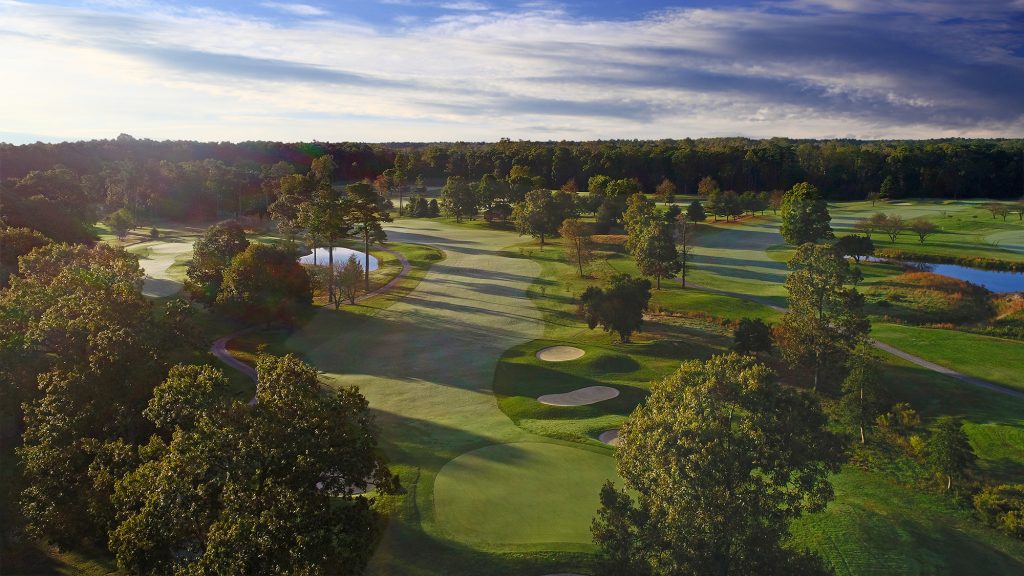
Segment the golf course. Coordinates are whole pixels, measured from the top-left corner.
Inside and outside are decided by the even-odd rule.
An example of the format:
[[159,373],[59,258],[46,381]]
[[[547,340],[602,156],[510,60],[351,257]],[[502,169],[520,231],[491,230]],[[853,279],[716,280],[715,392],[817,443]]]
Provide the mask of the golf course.
[[[605,244],[591,278],[577,278],[557,239],[542,247],[511,232],[474,222],[403,218],[386,227],[389,245],[403,254],[422,246],[440,252],[442,260],[411,256],[412,271],[395,290],[338,310],[322,307],[295,332],[270,336],[274,350],[297,352],[319,369],[330,387],[357,387],[372,407],[390,465],[401,479],[403,494],[379,498],[391,515],[368,571],[373,574],[508,574],[587,573],[593,560],[590,528],[602,482],[618,479],[609,442],[632,409],[644,399],[651,382],[670,374],[683,359],[709,357],[730,347],[728,323],[745,316],[777,320],[786,304],[787,247],[778,233],[778,218],[767,215],[702,224],[687,290],[670,281],[654,294],[651,315],[631,344],[617,344],[613,336],[587,327],[575,314],[574,296],[596,276],[637,270],[620,248]],[[939,494],[919,493],[894,478],[850,465],[833,480],[838,498],[824,511],[801,519],[793,528],[792,541],[820,553],[839,574],[902,574],[961,573],[982,564],[990,574],[1015,574],[1024,569],[1024,544],[982,526]],[[1019,367],[1024,345],[1017,341],[958,330],[878,322],[872,336],[926,363],[885,355],[884,371],[893,397],[912,403],[924,416],[962,415],[982,468],[1004,479],[1024,471],[1024,400],[1012,394],[1024,386]],[[935,244],[958,242],[963,253],[1024,259],[1013,247],[1024,227],[1009,222],[982,229],[970,215],[982,212],[973,205],[939,206],[898,205],[900,211],[946,211],[953,226],[935,237]],[[901,274],[898,265],[864,263],[864,287]],[[835,206],[837,228],[873,210],[867,203]],[[926,367],[929,362],[993,385],[989,390]],[[998,249],[988,242],[999,233]]]

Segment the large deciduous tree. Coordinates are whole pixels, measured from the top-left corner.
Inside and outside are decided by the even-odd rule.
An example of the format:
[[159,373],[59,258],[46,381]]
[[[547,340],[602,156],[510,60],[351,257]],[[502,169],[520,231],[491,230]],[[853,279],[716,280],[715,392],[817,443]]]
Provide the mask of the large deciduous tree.
[[143,464],[115,483],[116,528],[112,530],[110,547],[122,569],[138,574],[361,574],[370,555],[377,524],[368,499],[358,494],[372,483],[385,492],[393,485],[386,466],[378,455],[374,425],[366,401],[354,387],[324,394],[315,370],[291,355],[281,358],[261,356],[257,367],[259,382],[255,404],[227,403],[217,391],[227,386],[222,375],[209,369],[178,368],[158,390],[146,413],[161,430],[142,451]]
[[617,491],[607,484],[601,494],[602,507],[591,528],[601,553],[600,575],[627,574],[669,576],[700,574],[828,574],[820,559],[786,546],[789,522],[807,512],[821,510],[833,496],[829,475],[838,471],[842,458],[841,440],[827,429],[827,420],[813,396],[779,385],[768,369],[751,358],[732,354],[701,361],[685,361],[677,372],[652,386],[650,397],[635,410],[621,430],[615,458],[626,489]]
[[303,307],[311,304],[310,278],[306,271],[296,260],[293,253],[289,250],[263,244],[251,244],[247,249],[234,258],[224,274],[223,284],[216,303],[226,308],[228,312],[241,318],[267,322],[277,321],[287,324],[292,322]]
[[647,309],[651,295],[651,284],[647,279],[635,278],[627,274],[618,274],[611,278],[606,288],[590,286],[578,297],[580,311],[591,330],[600,325],[607,332],[617,332],[622,343],[628,343],[633,332],[638,331],[643,321],[643,314]]
[[656,285],[659,290],[662,278],[671,278],[680,271],[681,266],[674,233],[676,227],[668,223],[658,220],[647,222],[645,226],[635,229],[634,235],[630,237],[629,248],[638,268],[643,275],[656,277]]
[[870,326],[863,310],[863,296],[851,285],[859,275],[833,246],[807,243],[801,246],[788,264],[792,272],[784,283],[789,292],[790,308],[782,322],[782,352],[791,365],[809,370],[813,376],[813,386],[817,387],[823,373],[832,373],[843,367],[850,350],[865,339]]
[[522,201],[514,205],[512,213],[512,218],[516,229],[520,234],[532,236],[539,239],[541,245],[544,245],[545,238],[555,234],[564,220],[574,215],[575,202],[571,194],[559,191],[554,193],[546,189],[537,189],[529,191]]
[[798,246],[810,242],[819,242],[832,237],[832,230],[830,225],[831,217],[827,208],[827,204],[816,187],[805,182],[796,185],[785,194],[781,208],[781,216],[782,222],[780,232],[784,239],[791,245]]
[[450,176],[441,192],[441,211],[446,217],[455,218],[457,222],[461,222],[462,218],[476,213],[477,205],[477,198],[468,184],[462,176]]
[[5,385],[4,398],[25,401],[23,441],[17,452],[25,487],[19,498],[28,533],[67,547],[86,541],[104,543],[111,516],[109,501],[113,478],[119,476],[132,461],[131,444],[148,434],[149,428],[140,415],[145,403],[166,369],[162,317],[154,317],[151,303],[141,295],[142,271],[135,256],[101,243],[93,248],[50,243],[20,258],[20,275],[11,278],[11,286],[0,293],[0,354],[17,353],[16,366],[5,365],[0,372]]
[[202,302],[209,304],[214,302],[222,284],[224,272],[233,258],[249,246],[244,230],[238,221],[231,220],[218,223],[208,228],[202,237],[194,242],[192,259],[187,266],[185,287],[192,297]]
[[946,490],[950,490],[954,479],[963,477],[965,471],[973,467],[977,459],[967,435],[963,430],[963,420],[956,417],[945,416],[938,419],[934,430],[928,441],[928,461],[937,472],[946,478]]
[[884,410],[886,403],[884,399],[879,368],[880,361],[873,347],[865,341],[860,343],[851,353],[848,362],[848,373],[842,384],[842,396],[838,406],[838,410],[843,421],[858,431],[861,444],[866,444],[866,430]]

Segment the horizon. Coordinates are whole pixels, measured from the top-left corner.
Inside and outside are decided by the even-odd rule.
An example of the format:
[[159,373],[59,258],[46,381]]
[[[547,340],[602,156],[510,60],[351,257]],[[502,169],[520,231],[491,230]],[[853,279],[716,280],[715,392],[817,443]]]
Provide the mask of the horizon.
[[146,0],[21,2],[0,0],[0,45],[10,57],[0,63],[0,71],[12,87],[0,116],[0,139],[16,144],[107,139],[124,132],[152,140],[411,143],[442,142],[650,140],[715,137],[883,140],[920,140],[954,138],[1020,138],[1024,131],[1024,1],[855,2],[824,0],[558,3],[554,2],[363,0],[340,2],[220,2],[196,0],[167,7]]

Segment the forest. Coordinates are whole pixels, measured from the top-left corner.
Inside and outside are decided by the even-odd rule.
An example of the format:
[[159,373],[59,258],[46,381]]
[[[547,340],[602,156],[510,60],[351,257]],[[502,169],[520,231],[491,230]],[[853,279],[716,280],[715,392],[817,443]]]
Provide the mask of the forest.
[[861,200],[882,189],[889,199],[926,197],[944,199],[988,198],[1015,199],[1024,196],[1024,139],[966,139],[883,141],[716,138],[646,141],[541,142],[501,140],[493,143],[322,143],[153,141],[122,134],[115,139],[53,144],[0,145],[0,175],[11,205],[31,191],[12,192],[29,175],[62,166],[84,195],[112,209],[123,207],[164,218],[208,219],[231,213],[264,213],[270,199],[266,184],[289,172],[306,173],[313,159],[325,154],[332,156],[337,167],[333,179],[344,183],[377,178],[391,169],[405,186],[419,178],[428,185],[440,186],[450,175],[474,182],[489,174],[511,181],[515,176],[530,177],[532,187],[559,188],[574,180],[573,189],[586,191],[588,179],[599,174],[615,179],[636,179],[641,190],[650,193],[667,178],[681,194],[694,194],[703,178],[714,178],[722,190],[741,192],[785,190],[804,180],[818,188],[830,200]]

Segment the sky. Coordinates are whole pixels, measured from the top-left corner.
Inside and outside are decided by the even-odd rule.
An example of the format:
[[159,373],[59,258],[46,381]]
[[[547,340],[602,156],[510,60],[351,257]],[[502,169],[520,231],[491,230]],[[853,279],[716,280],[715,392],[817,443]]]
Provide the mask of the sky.
[[212,141],[446,141],[644,139],[724,136],[865,139],[963,137],[1024,137],[1024,0],[805,0],[660,2],[652,0],[569,1],[529,0],[285,0],[153,2],[147,0],[55,1],[0,1],[0,141],[17,143],[112,138],[123,132],[140,138]]

